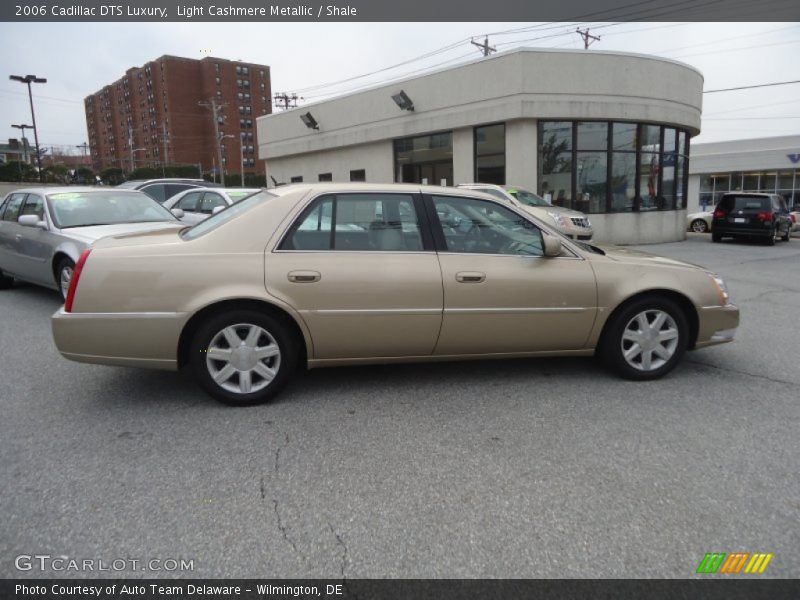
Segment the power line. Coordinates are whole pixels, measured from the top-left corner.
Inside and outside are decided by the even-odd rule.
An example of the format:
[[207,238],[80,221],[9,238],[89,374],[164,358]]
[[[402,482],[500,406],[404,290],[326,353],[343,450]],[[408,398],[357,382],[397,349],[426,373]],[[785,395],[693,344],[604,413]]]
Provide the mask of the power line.
[[771,83],[761,84],[720,89],[712,90],[707,90],[702,93],[706,94],[741,90],[787,85],[800,83],[800,80],[794,80],[792,81],[777,82]]

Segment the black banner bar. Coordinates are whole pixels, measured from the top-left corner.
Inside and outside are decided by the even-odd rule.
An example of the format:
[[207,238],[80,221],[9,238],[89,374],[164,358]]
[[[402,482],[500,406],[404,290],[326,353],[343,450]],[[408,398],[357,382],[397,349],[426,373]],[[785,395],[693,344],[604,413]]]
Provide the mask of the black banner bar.
[[200,599],[231,600],[287,600],[320,598],[326,600],[508,600],[535,598],[541,600],[641,599],[768,600],[797,599],[800,595],[800,582],[793,580],[754,579],[750,577],[733,577],[724,579],[666,580],[357,580],[186,580],[62,579],[0,580],[0,597],[4,600],[18,599],[41,600],[72,600],[92,598],[106,600],[196,600]]
[[748,22],[787,22],[800,21],[800,3],[795,0],[763,0],[757,3],[747,0],[560,0],[493,0],[489,2],[462,0],[316,0],[184,0],[132,0],[120,3],[110,0],[4,0],[0,5],[0,21],[16,22],[322,22],[454,22],[547,21],[597,21],[616,22],[649,21],[689,22],[711,21]]

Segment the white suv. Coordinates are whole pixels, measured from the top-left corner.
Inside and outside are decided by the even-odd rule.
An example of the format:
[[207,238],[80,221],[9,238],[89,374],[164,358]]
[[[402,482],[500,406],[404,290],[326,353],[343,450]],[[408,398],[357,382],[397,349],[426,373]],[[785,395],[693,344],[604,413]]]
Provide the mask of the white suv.
[[590,220],[584,213],[570,209],[553,205],[537,194],[516,186],[476,183],[458,184],[458,187],[483,192],[503,200],[526,211],[549,224],[554,225],[556,229],[569,238],[585,241],[592,240],[593,231]]

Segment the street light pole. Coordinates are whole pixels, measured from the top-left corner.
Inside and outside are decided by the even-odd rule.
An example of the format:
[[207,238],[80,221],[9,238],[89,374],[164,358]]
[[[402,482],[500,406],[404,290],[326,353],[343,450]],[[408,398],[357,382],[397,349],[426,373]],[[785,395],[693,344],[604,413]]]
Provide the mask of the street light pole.
[[242,131],[240,134],[240,159],[241,187],[243,188],[245,187],[244,174],[244,159],[243,152],[244,138],[244,134]]
[[38,139],[38,132],[36,126],[34,107],[32,97],[31,83],[47,83],[47,78],[40,78],[34,75],[19,76],[11,75],[8,79],[27,84],[29,95],[29,100],[31,112],[36,149],[36,156],[40,183],[43,183],[43,177],[41,161],[41,156]]

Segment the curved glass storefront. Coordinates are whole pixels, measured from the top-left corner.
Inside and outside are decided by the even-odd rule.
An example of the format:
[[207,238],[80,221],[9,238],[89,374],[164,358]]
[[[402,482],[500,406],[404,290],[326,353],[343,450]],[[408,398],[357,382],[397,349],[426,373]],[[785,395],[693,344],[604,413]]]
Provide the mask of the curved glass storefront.
[[601,121],[539,121],[538,126],[538,193],[556,205],[572,208],[585,213],[619,213],[674,210],[686,208],[688,176],[689,135],[686,130],[669,126],[639,123]]

